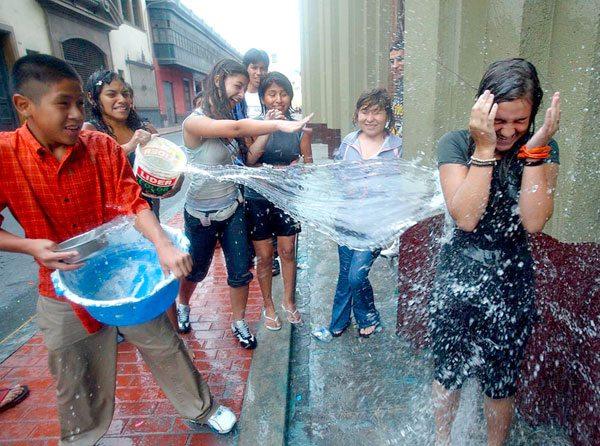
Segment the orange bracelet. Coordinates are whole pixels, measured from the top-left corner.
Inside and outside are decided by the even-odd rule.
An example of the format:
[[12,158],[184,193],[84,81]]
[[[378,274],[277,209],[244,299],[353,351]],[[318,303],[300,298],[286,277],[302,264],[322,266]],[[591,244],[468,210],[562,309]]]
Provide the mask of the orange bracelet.
[[538,147],[528,148],[525,144],[519,149],[518,156],[517,154],[518,159],[546,159],[550,157],[551,147],[547,145]]

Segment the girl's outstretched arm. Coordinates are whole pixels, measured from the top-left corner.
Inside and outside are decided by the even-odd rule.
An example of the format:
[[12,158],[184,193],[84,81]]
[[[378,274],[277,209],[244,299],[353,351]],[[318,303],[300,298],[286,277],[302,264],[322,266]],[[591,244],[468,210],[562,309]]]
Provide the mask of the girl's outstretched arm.
[[233,120],[218,120],[212,119],[206,116],[191,116],[186,119],[183,130],[186,138],[194,139],[213,138],[235,138],[251,136],[258,136],[272,133],[276,131],[280,131],[290,133],[301,130],[311,119],[312,115],[300,121],[294,121],[274,120],[264,121],[251,119]]

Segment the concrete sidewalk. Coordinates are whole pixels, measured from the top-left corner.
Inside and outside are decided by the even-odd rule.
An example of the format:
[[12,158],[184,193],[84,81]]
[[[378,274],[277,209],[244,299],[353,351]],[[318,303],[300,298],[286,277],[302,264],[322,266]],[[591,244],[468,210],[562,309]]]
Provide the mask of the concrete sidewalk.
[[[316,326],[328,325],[338,272],[337,246],[323,236],[307,229],[302,234],[299,244],[298,263],[304,267],[299,271],[297,287],[297,302],[307,324],[293,331],[292,336],[289,392],[288,397],[288,420],[285,444],[297,446],[316,445],[392,445],[425,446],[434,444],[434,425],[431,401],[432,363],[426,352],[416,352],[409,344],[395,334],[397,307],[397,263],[378,257],[369,275],[375,291],[375,301],[385,329],[367,339],[359,338],[355,327],[351,326],[343,335],[329,343],[320,342],[310,335],[310,330]],[[481,393],[476,383],[472,380],[463,389],[462,402],[453,431],[454,445],[486,445],[486,438]],[[517,417],[507,446],[554,445],[570,445],[565,433],[548,426],[529,426]]]

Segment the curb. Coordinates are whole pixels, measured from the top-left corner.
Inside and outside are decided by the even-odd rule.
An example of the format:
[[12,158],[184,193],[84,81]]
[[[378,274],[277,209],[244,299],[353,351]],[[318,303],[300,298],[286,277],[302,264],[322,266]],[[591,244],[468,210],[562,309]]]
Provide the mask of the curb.
[[[282,314],[279,314],[282,324],[281,330],[273,332],[266,329],[261,318],[257,332],[259,343],[258,347],[254,352],[244,396],[239,426],[238,446],[270,445],[284,445],[285,439],[289,374],[290,351],[292,327]],[[273,280],[273,296],[283,296],[283,284],[281,275]],[[274,300],[276,310],[281,308],[281,299]]]
[[179,126],[167,127],[157,129],[159,137],[164,135],[179,132],[183,129],[182,128],[180,124]]
[[0,344],[0,365],[24,345],[37,333],[38,329],[35,320],[35,316],[32,317],[7,337]]

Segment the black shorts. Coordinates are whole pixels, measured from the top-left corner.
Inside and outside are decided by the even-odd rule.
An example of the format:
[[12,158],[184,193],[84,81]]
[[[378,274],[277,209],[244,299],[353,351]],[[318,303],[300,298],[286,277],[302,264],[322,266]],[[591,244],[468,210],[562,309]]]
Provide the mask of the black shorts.
[[266,240],[276,236],[291,236],[301,232],[300,224],[280,209],[267,200],[265,199],[246,199],[246,215],[248,223],[250,239],[255,241]]
[[505,267],[500,269],[495,265],[486,265],[455,253],[449,255],[448,249],[443,248],[429,305],[429,330],[435,365],[435,379],[448,390],[460,389],[467,378],[474,377],[479,380],[484,392],[488,397],[496,399],[511,397],[515,394],[521,361],[537,315],[533,300],[533,272],[530,259],[511,263],[521,266],[517,268]]

